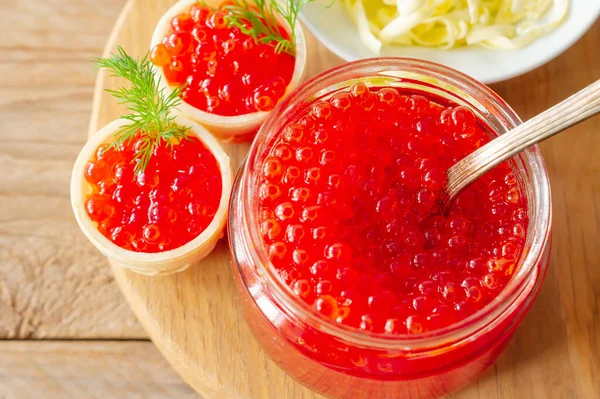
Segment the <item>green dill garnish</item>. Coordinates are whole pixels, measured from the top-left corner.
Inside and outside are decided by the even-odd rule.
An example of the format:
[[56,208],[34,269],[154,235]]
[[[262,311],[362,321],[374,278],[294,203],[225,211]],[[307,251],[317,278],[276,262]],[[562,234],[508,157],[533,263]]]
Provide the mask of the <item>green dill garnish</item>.
[[[295,27],[298,15],[303,6],[314,0],[286,0],[280,2],[276,0],[233,0],[233,4],[227,5],[223,8],[227,12],[225,19],[229,25],[238,27],[243,33],[253,37],[256,42],[266,44],[276,42],[275,49],[276,53],[286,52],[295,56]],[[289,40],[284,37],[277,21],[277,15],[279,15],[289,24],[290,30]],[[248,22],[251,26],[250,30],[247,26]]]
[[175,121],[175,116],[171,115],[171,111],[181,103],[180,95],[182,87],[175,88],[167,95],[164,88],[160,88],[160,78],[155,81],[155,73],[151,62],[148,58],[148,53],[141,59],[135,59],[128,55],[122,47],[117,46],[117,54],[113,54],[108,58],[94,58],[93,61],[97,63],[97,68],[109,71],[112,76],[122,77],[130,82],[130,87],[121,87],[117,90],[105,89],[119,100],[119,104],[126,104],[129,113],[121,117],[131,122],[125,125],[115,134],[115,138],[110,147],[117,147],[132,140],[138,131],[140,133],[141,145],[132,162],[136,163],[134,173],[144,172],[156,148],[162,141],[172,149],[174,142],[179,142],[184,139],[189,128],[178,125]]

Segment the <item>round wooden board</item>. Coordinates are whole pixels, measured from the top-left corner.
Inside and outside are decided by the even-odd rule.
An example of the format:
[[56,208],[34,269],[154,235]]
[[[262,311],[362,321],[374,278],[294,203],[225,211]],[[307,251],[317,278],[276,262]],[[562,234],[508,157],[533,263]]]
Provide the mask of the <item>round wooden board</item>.
[[[576,398],[598,397],[599,336],[600,314],[597,307],[600,277],[598,240],[599,222],[597,171],[600,167],[600,148],[597,133],[600,128],[600,119],[596,118],[574,128],[570,134],[558,136],[541,145],[553,184],[554,221],[553,254],[547,279],[537,300],[506,352],[482,378],[456,396],[463,398],[531,397],[562,396]],[[145,277],[113,266],[114,275],[131,306],[153,341],[179,374],[205,398],[274,398],[278,399],[323,398],[293,380],[265,356],[251,335],[237,309],[226,240],[222,240],[210,257],[182,273],[165,277]],[[600,77],[600,59],[596,51],[600,37],[599,22],[575,46],[552,62],[518,78],[492,86],[526,120]],[[106,55],[120,45],[133,55],[145,55],[156,22],[175,0],[129,0],[118,19],[105,49]],[[123,83],[100,72],[97,80],[89,131],[92,135],[100,127],[123,114],[124,109],[103,89],[114,88]],[[306,78],[342,63],[305,31],[309,53]],[[227,144],[226,148],[235,165],[243,158],[248,146]]]
[[[223,238],[209,257],[185,271],[174,275],[162,277],[149,277],[136,274],[113,265],[113,271],[120,287],[134,311],[155,344],[179,374],[196,390],[207,398],[317,398],[321,397],[293,380],[268,359],[255,342],[237,309],[228,251],[227,240]],[[117,44],[133,56],[142,56],[147,52],[154,27],[163,14],[176,0],[130,0],[125,6],[116,23],[105,48],[105,56],[114,51]],[[124,110],[105,89],[115,88],[124,82],[100,72],[96,84],[93,109],[89,129],[90,135],[106,124],[123,114]],[[332,55],[308,34],[309,62],[305,77],[309,77],[341,63],[340,59]],[[249,144],[223,144],[236,168],[248,149]]]

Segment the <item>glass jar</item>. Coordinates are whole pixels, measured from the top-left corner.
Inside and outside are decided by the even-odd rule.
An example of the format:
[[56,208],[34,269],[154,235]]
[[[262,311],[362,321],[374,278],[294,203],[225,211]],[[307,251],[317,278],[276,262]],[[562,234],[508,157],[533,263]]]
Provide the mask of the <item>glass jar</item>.
[[522,123],[514,111],[486,86],[454,70],[429,62],[397,58],[382,58],[353,62],[326,72],[305,83],[285,99],[271,114],[260,130],[234,185],[230,208],[229,235],[238,300],[248,325],[265,352],[283,369],[301,383],[327,396],[339,398],[388,398],[392,397],[427,398],[446,395],[470,383],[492,364],[505,347],[537,295],[547,269],[550,244],[551,206],[549,182],[543,160],[537,147],[532,147],[513,160],[513,170],[528,201],[529,222],[526,245],[513,277],[503,291],[486,306],[466,319],[447,327],[415,336],[368,333],[339,324],[322,316],[296,297],[271,266],[258,231],[258,168],[276,135],[291,117],[308,103],[361,80],[370,86],[391,86],[469,107],[493,134],[501,134]]

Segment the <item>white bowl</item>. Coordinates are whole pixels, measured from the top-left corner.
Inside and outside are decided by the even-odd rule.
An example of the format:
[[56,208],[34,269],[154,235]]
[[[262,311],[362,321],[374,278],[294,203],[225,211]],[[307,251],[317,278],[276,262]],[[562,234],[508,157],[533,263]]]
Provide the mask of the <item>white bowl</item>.
[[319,0],[306,5],[302,11],[300,18],[306,27],[332,52],[347,61],[377,57],[404,57],[421,59],[442,64],[456,69],[485,83],[493,83],[514,77],[539,67],[562,53],[578,40],[592,25],[600,14],[600,0],[572,0],[569,15],[562,25],[552,32],[540,38],[525,48],[513,51],[493,50],[480,47],[469,47],[447,50],[418,47],[384,47],[379,55],[374,53],[363,44],[353,23],[340,1]]
[[221,198],[218,209],[212,221],[200,235],[182,246],[171,250],[155,253],[136,252],[119,247],[99,232],[95,224],[85,210],[85,198],[90,192],[91,188],[85,179],[84,172],[86,165],[101,144],[113,142],[115,132],[130,121],[123,119],[119,119],[110,123],[91,136],[79,154],[72,172],[70,191],[72,208],[79,226],[86,236],[99,251],[120,266],[138,273],[148,275],[166,275],[181,271],[205,257],[213,250],[218,240],[222,237],[227,218],[229,197],[231,192],[232,172],[229,159],[219,143],[205,128],[194,122],[182,117],[177,117],[176,121],[183,126],[190,126],[190,133],[200,139],[213,154],[220,167],[222,179],[222,189]]
[[[178,108],[185,116],[206,127],[222,140],[236,142],[248,140],[248,134],[253,134],[265,120],[269,112],[257,112],[234,116],[225,116],[209,113],[198,109],[183,101]],[[170,22],[172,18],[181,13],[188,12],[193,4],[199,4],[198,0],[180,0],[171,7],[160,19],[153,33],[150,48],[158,44],[171,29]],[[285,96],[298,85],[303,76],[306,63],[306,44],[301,25],[297,22],[295,28],[296,38],[295,43],[296,55],[293,75],[286,89]],[[160,79],[160,86],[168,92],[172,91],[164,74],[162,67],[154,67],[156,77]],[[225,0],[205,0],[204,2],[200,2],[212,7],[217,7]],[[284,20],[278,21],[286,26]]]

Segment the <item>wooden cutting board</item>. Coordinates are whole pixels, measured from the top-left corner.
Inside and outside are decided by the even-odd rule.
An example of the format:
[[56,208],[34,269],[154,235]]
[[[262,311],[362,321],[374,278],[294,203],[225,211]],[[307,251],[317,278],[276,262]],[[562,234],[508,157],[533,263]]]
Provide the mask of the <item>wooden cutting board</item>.
[[[123,293],[153,341],[177,372],[205,398],[322,398],[289,377],[267,358],[252,337],[237,308],[226,240],[222,240],[213,253],[199,264],[181,273],[164,277],[149,277],[135,274],[113,266],[113,272]],[[555,282],[565,280],[560,273],[569,273],[569,269],[561,266],[572,264],[574,269],[595,275],[599,269],[583,261],[578,254],[585,253],[597,262],[600,257],[600,250],[594,243],[596,225],[592,222],[598,214],[592,211],[597,190],[593,189],[598,169],[597,145],[587,146],[561,135],[546,145],[545,150],[554,187],[563,193],[554,199],[555,209],[560,212],[555,221],[554,260],[558,256],[561,267],[557,268],[556,259],[551,266],[549,274],[559,273],[558,277],[552,276],[506,354],[481,379],[456,395],[462,398],[545,397],[553,392],[570,392],[569,397],[593,397],[598,387],[594,372],[598,350],[593,340],[579,339],[579,335],[594,334],[594,322],[587,324],[587,332],[574,333],[571,327],[577,325],[570,315],[575,312],[563,314],[560,309],[573,307],[569,300],[561,300]],[[600,61],[594,51],[600,38],[600,30],[597,26],[580,44],[556,61],[525,76],[493,87],[526,119],[598,78]],[[141,56],[146,53],[155,24],[175,0],[129,0],[118,18],[105,49],[106,55],[120,45],[133,56]],[[100,72],[97,79],[89,134],[93,134],[105,124],[119,117],[124,111],[104,89],[114,88],[123,83]],[[308,54],[307,78],[342,63],[315,40],[307,31]],[[587,158],[591,160],[578,165],[581,186],[576,194],[561,190],[570,180],[560,170],[573,159]],[[583,142],[598,143],[593,137],[593,130],[600,129],[600,122],[589,122],[575,129]],[[249,148],[247,144],[226,144],[225,148],[236,166]],[[570,224],[565,207],[578,203],[583,209]],[[587,293],[589,279],[583,277],[578,280],[580,292]],[[570,234],[577,234],[584,249],[571,245]],[[594,321],[598,316],[597,309],[586,315]],[[574,78],[561,83],[560,77],[566,74]],[[580,158],[564,155],[570,152],[580,154]]]

